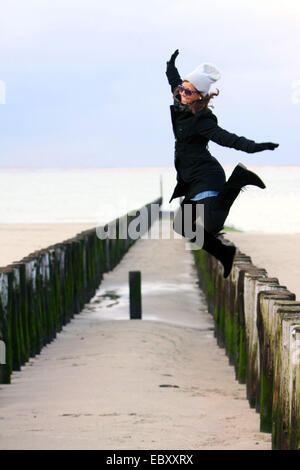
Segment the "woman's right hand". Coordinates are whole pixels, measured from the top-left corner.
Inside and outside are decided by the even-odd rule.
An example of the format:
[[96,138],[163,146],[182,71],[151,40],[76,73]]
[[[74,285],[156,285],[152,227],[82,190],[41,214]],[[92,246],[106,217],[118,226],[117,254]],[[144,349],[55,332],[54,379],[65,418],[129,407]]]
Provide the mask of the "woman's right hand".
[[178,48],[171,56],[170,60],[168,61],[169,63],[174,65],[175,63],[175,61],[179,53],[179,52]]
[[270,142],[265,142],[261,143],[256,143],[255,148],[255,152],[257,152],[267,150],[273,150],[279,146],[279,144]]
[[175,65],[175,60],[179,53],[178,48],[171,56],[169,61],[167,62],[166,73],[168,80],[168,81],[171,86],[171,88],[172,94],[177,87],[178,87],[178,85],[182,83],[182,80],[178,71]]

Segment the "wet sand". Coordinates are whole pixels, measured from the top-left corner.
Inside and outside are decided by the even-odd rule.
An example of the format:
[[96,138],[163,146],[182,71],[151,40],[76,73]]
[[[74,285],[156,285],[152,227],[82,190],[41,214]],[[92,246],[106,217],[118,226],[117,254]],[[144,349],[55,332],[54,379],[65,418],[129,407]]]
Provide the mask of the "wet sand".
[[[204,296],[198,287],[192,253],[185,249],[185,239],[166,240],[140,239],[126,254],[120,264],[111,272],[106,274],[94,298],[57,336],[55,340],[18,372],[13,372],[12,385],[0,385],[0,449],[262,449],[271,449],[271,434],[259,433],[259,415],[247,404],[245,387],[235,380],[233,367],[229,365],[224,350],[218,347],[214,337],[212,316],[208,313]],[[132,270],[142,270],[142,320],[129,320],[128,273]]]

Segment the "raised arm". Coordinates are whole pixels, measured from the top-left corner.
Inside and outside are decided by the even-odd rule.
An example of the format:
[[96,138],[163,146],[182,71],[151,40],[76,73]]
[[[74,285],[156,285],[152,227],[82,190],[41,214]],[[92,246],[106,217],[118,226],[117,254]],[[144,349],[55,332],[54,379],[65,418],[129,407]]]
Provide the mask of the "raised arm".
[[248,139],[243,136],[239,136],[233,133],[231,133],[220,127],[214,119],[210,118],[200,119],[198,122],[198,132],[205,137],[210,140],[222,146],[227,147],[233,148],[237,150],[241,150],[248,153],[253,153],[265,150],[273,150],[280,145],[279,144],[270,142],[257,143],[253,140]]
[[167,66],[166,73],[168,81],[171,86],[171,89],[172,93],[177,86],[182,83],[182,80],[177,69],[175,65],[175,60],[179,53],[178,48],[172,55],[170,59],[167,63]]

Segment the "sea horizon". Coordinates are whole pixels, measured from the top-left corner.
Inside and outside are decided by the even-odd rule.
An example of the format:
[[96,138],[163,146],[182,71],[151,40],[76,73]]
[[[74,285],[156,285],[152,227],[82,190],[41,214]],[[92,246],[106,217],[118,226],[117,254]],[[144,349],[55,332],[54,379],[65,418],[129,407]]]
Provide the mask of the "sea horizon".
[[[176,182],[176,170],[173,166],[148,167],[144,166],[134,167],[0,167],[1,198],[0,203],[0,224],[15,223],[91,223],[97,225],[105,223],[153,201],[160,197],[162,188],[163,203],[161,209],[165,211],[177,211],[180,201],[178,197],[169,204]],[[267,233],[300,233],[300,220],[294,208],[300,204],[300,165],[260,165],[247,165],[251,170],[258,173],[267,186],[265,190],[252,186],[246,186],[234,203],[225,224],[240,230]],[[227,179],[236,164],[223,165]]]
[[[14,167],[10,167],[0,166],[0,171],[3,170],[49,170],[47,169],[56,170],[72,170],[83,169],[87,170],[92,169],[100,169],[98,170],[106,169],[110,170],[129,169],[173,169],[175,170],[174,166],[135,166],[109,167],[87,166],[86,167],[82,166],[66,167],[29,167],[31,166],[25,167],[18,166]],[[246,167],[247,166],[263,168],[300,168],[300,164],[298,165],[267,165],[251,164],[247,163]],[[232,167],[236,166],[239,162],[234,163],[230,164],[223,164],[219,161],[221,165],[225,168],[226,167]]]

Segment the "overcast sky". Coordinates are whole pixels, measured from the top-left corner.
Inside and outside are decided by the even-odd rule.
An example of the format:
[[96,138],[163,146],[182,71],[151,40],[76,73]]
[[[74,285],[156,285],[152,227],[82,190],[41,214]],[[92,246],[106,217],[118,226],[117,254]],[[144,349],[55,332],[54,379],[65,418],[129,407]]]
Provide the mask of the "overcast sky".
[[182,76],[206,61],[216,65],[223,77],[214,85],[220,89],[220,95],[213,100],[219,125],[227,130],[259,142],[268,141],[278,142],[281,146],[277,150],[250,154],[209,143],[210,152],[224,164],[233,164],[241,161],[250,165],[299,165],[300,70],[299,61],[300,39],[300,2],[296,0],[279,1],[275,0],[209,0],[155,0],[144,2],[140,0],[8,0],[1,0],[0,33],[0,100],[6,104],[0,104],[0,167],[143,167],[173,166],[174,138],[172,132],[169,107],[173,100],[165,74],[166,62],[176,48],[180,51],[176,64]]

